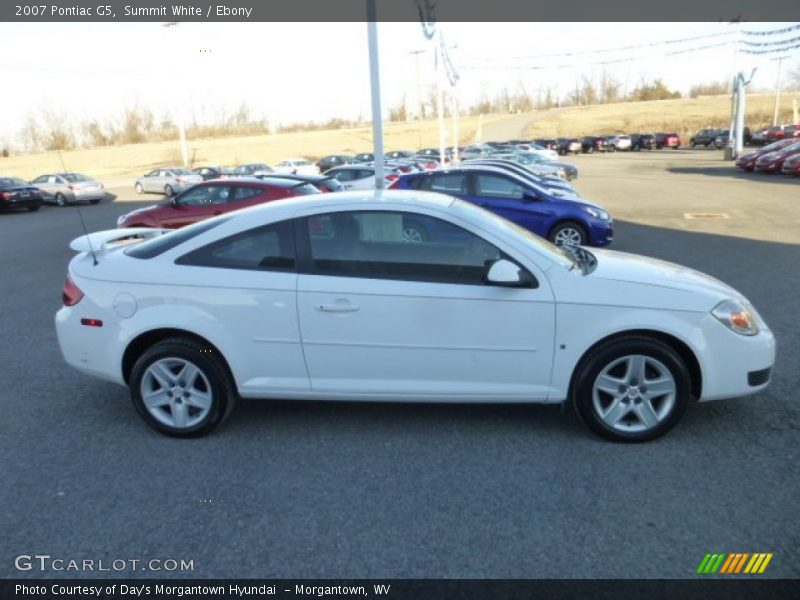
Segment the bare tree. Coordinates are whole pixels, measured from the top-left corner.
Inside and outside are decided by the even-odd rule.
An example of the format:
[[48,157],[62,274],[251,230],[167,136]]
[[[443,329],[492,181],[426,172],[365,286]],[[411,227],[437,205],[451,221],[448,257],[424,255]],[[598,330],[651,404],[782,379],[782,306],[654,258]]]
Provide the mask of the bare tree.
[[619,101],[621,99],[620,94],[622,83],[604,70],[602,73],[600,87],[601,103],[611,103]]

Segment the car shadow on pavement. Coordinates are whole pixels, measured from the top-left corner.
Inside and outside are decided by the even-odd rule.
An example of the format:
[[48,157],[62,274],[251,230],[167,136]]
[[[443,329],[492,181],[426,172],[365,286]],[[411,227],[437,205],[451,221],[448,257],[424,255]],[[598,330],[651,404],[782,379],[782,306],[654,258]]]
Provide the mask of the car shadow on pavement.
[[729,167],[693,167],[689,166],[685,167],[670,167],[666,169],[668,172],[687,175],[699,175],[751,181],[757,180],[759,182],[778,184],[800,185],[800,178],[775,174],[756,172],[747,172],[732,165]]

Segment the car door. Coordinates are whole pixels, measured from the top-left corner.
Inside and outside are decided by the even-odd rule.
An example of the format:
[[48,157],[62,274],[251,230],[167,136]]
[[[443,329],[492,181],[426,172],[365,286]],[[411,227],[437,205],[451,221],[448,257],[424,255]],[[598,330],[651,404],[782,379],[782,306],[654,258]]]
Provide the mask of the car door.
[[296,290],[297,275],[295,262],[294,235],[291,221],[284,221],[247,230],[215,242],[177,258],[176,282],[196,288],[195,303],[205,314],[212,314],[218,323],[224,324],[224,335],[227,341],[226,356],[236,379],[238,390],[245,397],[284,397],[296,392],[307,393],[310,387],[301,344],[297,313]]
[[[299,248],[303,247],[298,280],[298,311],[304,353],[313,391],[349,399],[374,396],[426,400],[546,399],[548,393],[555,330],[553,297],[547,281],[537,273],[538,287],[512,288],[484,284],[483,277],[491,262],[508,255],[495,245],[469,231],[440,218],[418,212],[381,210],[327,212],[298,219],[295,230]],[[411,220],[425,228],[425,240],[404,241],[404,226]]]
[[41,191],[43,199],[51,199],[52,195],[48,188],[48,175],[42,175],[33,180],[31,184],[36,186]]
[[553,211],[549,203],[539,198],[536,191],[528,188],[521,182],[502,175],[476,172],[472,174],[471,194],[466,199],[538,235],[547,236]]
[[231,186],[221,185],[204,185],[200,184],[175,197],[159,217],[161,226],[167,228],[179,228],[226,212],[225,206],[231,194]]

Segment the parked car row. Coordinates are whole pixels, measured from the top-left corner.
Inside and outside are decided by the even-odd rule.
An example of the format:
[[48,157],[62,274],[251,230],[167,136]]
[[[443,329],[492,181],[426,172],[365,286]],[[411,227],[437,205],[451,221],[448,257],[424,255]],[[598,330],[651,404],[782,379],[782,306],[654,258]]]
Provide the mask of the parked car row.
[[741,155],[736,162],[737,167],[749,172],[778,173],[794,176],[800,175],[800,137],[792,137],[773,142],[756,151],[751,152]]
[[96,204],[106,197],[105,187],[102,183],[80,173],[68,172],[56,172],[38,176],[29,182],[17,177],[0,177],[0,208],[23,208],[33,211],[38,210],[43,203],[51,203],[62,207],[71,204],[87,202],[91,204]]
[[762,146],[784,139],[800,137],[800,124],[782,124],[758,130],[754,133],[749,141],[745,141],[746,144],[756,146]]
[[667,148],[678,149],[681,145],[681,140],[679,134],[672,132],[661,132],[657,133],[644,133],[601,135],[588,135],[580,137],[563,137],[552,139],[542,139],[537,141],[556,151],[559,155],[578,154],[591,154],[597,152],[635,151],[661,149]]

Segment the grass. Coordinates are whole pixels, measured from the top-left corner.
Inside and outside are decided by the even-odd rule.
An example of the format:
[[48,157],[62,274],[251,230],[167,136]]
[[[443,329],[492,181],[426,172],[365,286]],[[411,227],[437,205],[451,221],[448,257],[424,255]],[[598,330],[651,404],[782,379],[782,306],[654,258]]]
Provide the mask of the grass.
[[[291,157],[303,157],[315,160],[327,154],[368,152],[372,150],[372,127],[219,138],[189,139],[189,157],[195,166],[206,165],[234,165],[247,162],[266,162],[272,164]],[[65,170],[81,172],[101,180],[117,178],[134,177],[160,166],[177,165],[182,163],[178,140],[166,142],[146,143],[65,151],[61,153],[64,164],[63,169],[57,152],[25,154],[0,159],[0,173],[30,179],[44,173]],[[386,149],[415,149],[438,146],[438,121],[427,120],[418,123],[392,122],[384,125],[384,144]],[[474,139],[479,117],[467,116],[459,120],[459,143],[471,143]],[[484,125],[505,116],[484,116]],[[450,118],[446,122],[448,129],[452,129],[452,122]],[[446,145],[452,143],[448,135]]]
[[[723,96],[627,103],[554,109],[537,113],[536,119],[526,128],[526,137],[544,137],[577,136],[595,134],[628,133],[665,131],[680,133],[683,144],[688,144],[690,137],[698,130],[710,127],[727,129],[730,124],[731,98]],[[747,96],[745,122],[753,131],[757,128],[771,125],[774,107],[774,94],[758,94]],[[794,98],[800,103],[800,92],[784,92],[781,97],[781,110],[778,123],[790,123],[792,119],[791,103]]]
[[[628,132],[678,131],[685,145],[694,132],[705,127],[728,128],[730,117],[730,102],[728,97],[706,97],[695,99],[684,99],[562,108],[533,113],[524,137],[549,137]],[[274,163],[286,158],[300,156],[315,160],[327,154],[370,151],[372,147],[372,127],[219,138],[190,139],[189,153],[194,165],[233,165],[245,162],[261,162]],[[84,173],[101,180],[131,178],[157,167],[180,164],[181,158],[177,141],[82,149],[62,152],[65,169]],[[384,124],[384,139],[386,150],[438,146],[438,124],[435,119],[416,123],[393,122]],[[62,170],[58,152],[49,152],[0,158],[0,174],[31,179],[43,173]],[[752,129],[771,124],[774,98],[771,94],[748,95],[745,121]],[[479,117],[467,116],[459,120],[459,143],[471,143],[475,138]],[[780,122],[791,122],[791,99],[800,100],[800,92],[787,92],[782,95]],[[485,125],[508,115],[488,115],[482,120]],[[447,128],[452,128],[452,121],[447,119]]]

